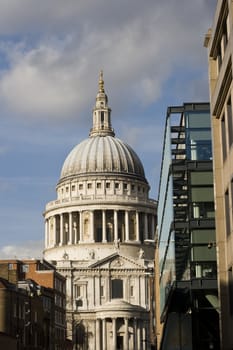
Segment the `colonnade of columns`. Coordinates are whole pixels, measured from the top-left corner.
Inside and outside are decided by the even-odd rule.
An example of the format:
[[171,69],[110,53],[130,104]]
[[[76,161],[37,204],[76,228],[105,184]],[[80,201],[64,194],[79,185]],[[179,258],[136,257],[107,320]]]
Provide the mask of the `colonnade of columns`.
[[87,211],[83,211],[67,212],[52,216],[45,220],[45,236],[46,248],[62,245],[70,245],[85,242],[113,242],[142,241],[146,239],[154,239],[155,223],[155,218],[153,214],[149,213],[143,213],[138,211],[122,210],[89,210]]
[[[96,323],[96,350],[109,350],[107,349],[115,350],[119,349],[130,350],[147,350],[149,347],[149,340],[147,337],[149,333],[148,326],[148,322],[145,320],[134,318],[117,318],[111,317],[113,318],[102,318],[104,319],[97,318]],[[123,320],[123,326],[121,325]]]

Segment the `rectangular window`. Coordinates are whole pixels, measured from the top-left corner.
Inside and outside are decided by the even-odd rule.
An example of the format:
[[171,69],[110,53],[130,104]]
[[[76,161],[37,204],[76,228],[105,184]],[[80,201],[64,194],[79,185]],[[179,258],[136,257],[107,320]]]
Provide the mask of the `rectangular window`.
[[22,272],[25,273],[29,272],[29,265],[27,264],[23,264],[22,267]]
[[223,161],[225,161],[227,152],[226,145],[226,130],[225,119],[225,115],[223,115],[221,121],[221,131],[222,147],[222,151]]
[[232,223],[233,221],[233,177],[231,180],[231,206],[232,210],[231,215]]
[[228,129],[228,138],[229,148],[230,148],[233,142],[233,120],[232,109],[231,96],[228,100],[227,105],[227,113]]
[[72,185],[72,191],[75,191],[75,185]]
[[230,235],[230,217],[229,212],[230,214],[229,208],[230,210],[229,198],[229,194],[228,189],[225,193],[225,218],[226,234],[229,235]]
[[213,187],[193,187],[191,191],[192,198],[192,202],[213,202],[214,200],[214,198]]
[[102,284],[100,287],[100,296],[103,297],[104,297],[104,287]]
[[134,295],[134,287],[132,286],[130,286],[130,296],[133,297]]
[[123,298],[123,280],[119,279],[116,279],[112,280],[112,285],[111,283],[112,289],[112,299],[119,298]]
[[109,189],[110,187],[110,182],[106,182],[106,188]]
[[126,184],[128,183],[124,183],[123,186],[124,190],[127,190],[128,185]]
[[8,270],[13,270],[13,263],[9,263],[8,266]]
[[82,190],[83,188],[83,184],[79,184],[79,190]]
[[115,189],[119,189],[119,183],[115,183]]
[[232,266],[228,271],[228,284],[229,292],[229,296],[230,312],[232,316],[233,313],[233,275]]
[[212,185],[213,183],[213,172],[201,172],[197,171],[199,172],[191,172],[191,185]]
[[97,185],[96,185],[99,190],[101,187],[101,183],[97,183]]
[[88,189],[91,189],[92,187],[92,183],[88,183],[87,186]]
[[75,288],[75,297],[77,298],[81,296],[81,286],[80,285],[76,285]]

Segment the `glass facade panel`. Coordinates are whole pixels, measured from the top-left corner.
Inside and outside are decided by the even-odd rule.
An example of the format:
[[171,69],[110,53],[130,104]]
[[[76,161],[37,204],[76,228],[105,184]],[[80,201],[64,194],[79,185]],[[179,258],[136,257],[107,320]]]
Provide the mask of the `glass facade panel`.
[[191,185],[212,185],[213,183],[213,173],[211,172],[191,172]]
[[199,112],[186,112],[186,124],[187,128],[210,128],[210,118],[206,118],[207,113]]
[[162,271],[160,283],[160,306],[161,310],[163,310],[173,282],[175,279],[175,270],[174,272],[175,265],[174,258],[175,254],[174,247],[174,232],[172,232],[169,246],[163,243],[164,252],[166,257],[166,259],[159,261],[165,265],[161,266],[160,264],[160,267]]
[[213,202],[214,200],[213,188],[211,187],[196,187],[191,189],[191,198],[193,202]]
[[197,112],[193,113],[186,113],[186,152],[188,159],[195,160],[207,160],[212,159],[212,148],[211,137],[210,120],[210,116],[208,119],[206,113],[200,113]]
[[206,246],[196,246],[192,248],[191,257],[192,257],[192,261],[212,261],[216,260],[216,250],[213,248],[209,248],[208,245],[204,245]]
[[[158,207],[158,220],[162,220],[163,216],[165,198],[167,198],[167,186],[169,179],[169,169],[171,162],[171,151],[170,130],[170,122],[168,119],[166,127],[165,140],[163,158],[161,171],[160,184],[159,202]],[[159,227],[161,227],[161,222],[158,222]],[[170,191],[169,196],[172,195],[172,191],[171,193]],[[171,197],[170,200],[172,201]]]
[[187,131],[187,144],[186,142],[187,155],[188,159],[195,160],[207,160],[212,159],[212,146],[210,136],[211,138],[211,134],[210,130],[205,130],[205,131],[198,129],[196,130],[191,130]]
[[199,230],[192,230],[191,235],[191,243],[194,244],[206,243],[207,244],[212,241],[215,240],[215,230],[213,229],[201,229]]

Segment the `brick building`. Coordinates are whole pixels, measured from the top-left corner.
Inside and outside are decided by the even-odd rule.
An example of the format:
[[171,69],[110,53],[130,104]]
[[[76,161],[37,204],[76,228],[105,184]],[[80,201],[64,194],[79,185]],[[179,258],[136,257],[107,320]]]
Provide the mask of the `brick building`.
[[0,317],[0,331],[2,335],[1,339],[8,337],[14,339],[11,349],[49,349],[60,350],[65,349],[65,340],[66,336],[65,329],[65,278],[58,274],[53,266],[43,260],[0,260],[0,267],[1,285],[0,294],[1,298]]

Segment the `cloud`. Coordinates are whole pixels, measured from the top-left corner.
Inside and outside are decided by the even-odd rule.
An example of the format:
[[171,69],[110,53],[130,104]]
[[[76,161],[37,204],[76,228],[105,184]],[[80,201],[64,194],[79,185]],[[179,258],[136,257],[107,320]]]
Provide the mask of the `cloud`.
[[[7,63],[3,66],[0,79],[0,101],[5,108],[19,117],[28,118],[28,120],[48,118],[67,120],[75,115],[78,120],[84,118],[85,110],[92,102],[96,93],[98,71],[103,68],[108,82],[107,89],[114,96],[113,103],[117,106],[117,101],[126,104],[138,103],[146,106],[158,100],[163,92],[164,84],[178,66],[194,67],[205,65],[205,54],[202,44],[204,35],[210,24],[210,2],[205,0],[191,1],[168,2],[160,1],[130,1],[126,4],[122,2],[109,4],[106,0],[92,1],[71,1],[66,2],[50,0],[42,3],[40,9],[28,0],[24,0],[24,7],[15,0],[8,7],[4,1],[0,16],[0,31],[7,32],[21,30],[25,32],[24,39],[15,39],[1,44],[1,51]],[[33,41],[29,33],[29,30],[35,31]],[[11,30],[7,24],[16,21]]]
[[42,255],[44,245],[43,241],[34,241],[30,240],[32,241],[25,241],[22,243],[19,242],[18,244],[10,245],[6,245],[0,248],[0,253],[1,259],[15,259],[15,258],[19,259],[28,258],[26,259],[33,258],[41,258],[43,254]]

